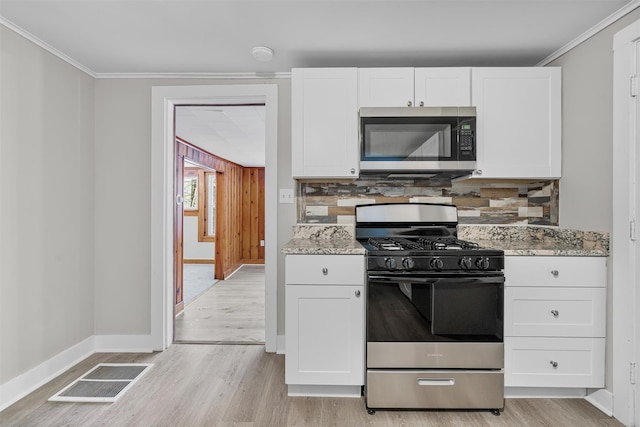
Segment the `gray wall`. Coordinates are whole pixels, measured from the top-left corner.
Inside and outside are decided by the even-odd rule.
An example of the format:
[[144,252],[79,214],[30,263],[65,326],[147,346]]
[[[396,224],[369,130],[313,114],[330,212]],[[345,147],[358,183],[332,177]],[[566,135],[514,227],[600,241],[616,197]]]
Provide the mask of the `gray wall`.
[[[562,96],[563,138],[562,178],[560,182],[560,198],[559,221],[561,227],[611,232],[613,207],[612,202],[613,168],[612,162],[613,110],[613,37],[616,32],[640,18],[640,8],[627,15],[551,63],[562,67],[563,92]],[[613,284],[609,268],[607,295],[607,319],[606,388],[611,391],[613,374],[612,357],[612,314],[613,310],[612,301]]]
[[563,138],[562,178],[560,182],[560,207],[559,216],[560,226],[577,229],[612,232],[612,164],[613,76],[613,35],[621,29],[640,18],[640,8],[632,12],[548,65],[562,66],[562,92]]
[[[290,148],[290,115],[290,79],[97,79],[95,85],[96,110],[95,163],[96,220],[95,229],[96,246],[95,267],[95,334],[100,335],[150,334],[150,249],[151,137],[151,87],[156,86],[247,84],[278,84],[278,188],[292,188]],[[294,206],[278,204],[278,249],[290,239],[295,218]],[[279,306],[284,308],[284,257],[279,253],[278,292]],[[278,333],[284,333],[284,309],[278,315]]]
[[93,335],[94,309],[94,144],[94,79],[43,50],[14,32],[0,25],[0,290],[0,385]]

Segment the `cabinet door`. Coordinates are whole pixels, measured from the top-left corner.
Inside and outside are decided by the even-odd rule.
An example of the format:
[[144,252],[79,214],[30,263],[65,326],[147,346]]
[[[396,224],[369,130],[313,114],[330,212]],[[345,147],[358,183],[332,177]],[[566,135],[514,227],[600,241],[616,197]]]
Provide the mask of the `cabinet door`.
[[536,67],[506,68],[472,68],[472,103],[477,109],[477,156],[478,172],[473,176],[487,178],[559,178],[561,174],[561,73],[559,67]]
[[323,177],[340,178],[354,178],[358,177],[359,163],[358,141],[357,68],[316,68],[312,69],[292,69],[292,174],[294,178],[319,178]]
[[364,286],[308,286],[286,285],[286,340],[285,383],[292,384],[333,385],[364,385]]
[[414,105],[414,68],[363,68],[358,70],[359,76],[359,107],[404,107]]
[[416,106],[471,106],[471,69],[467,67],[458,67],[454,68],[415,68],[415,102]]

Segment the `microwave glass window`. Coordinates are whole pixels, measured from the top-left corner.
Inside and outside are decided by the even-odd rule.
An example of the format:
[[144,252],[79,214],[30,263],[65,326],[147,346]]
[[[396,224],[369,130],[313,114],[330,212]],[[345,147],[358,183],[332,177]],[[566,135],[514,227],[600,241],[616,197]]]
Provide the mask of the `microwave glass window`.
[[398,159],[418,161],[428,159],[451,158],[451,124],[429,124],[419,123],[417,124],[369,124],[365,126],[365,139],[364,154],[366,158],[375,159]]

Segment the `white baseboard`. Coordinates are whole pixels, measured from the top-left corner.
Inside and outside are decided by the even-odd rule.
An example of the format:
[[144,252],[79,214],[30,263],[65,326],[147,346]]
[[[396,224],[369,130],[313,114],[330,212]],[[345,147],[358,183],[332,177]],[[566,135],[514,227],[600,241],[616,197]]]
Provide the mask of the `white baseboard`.
[[115,352],[122,353],[149,353],[153,351],[152,336],[150,335],[94,335],[95,344],[94,347],[94,352],[101,353],[111,353]]
[[331,397],[354,398],[360,398],[362,394],[362,386],[349,386],[341,385],[343,386],[313,385],[304,385],[288,384],[288,396],[293,397]]
[[586,400],[601,411],[610,417],[613,416],[613,394],[605,389],[588,389],[585,399]]
[[585,388],[567,388],[545,387],[505,387],[505,398],[585,398],[587,391]]
[[285,335],[277,335],[276,353],[279,354],[286,354],[286,348]]
[[148,353],[153,351],[151,335],[95,335],[88,338],[41,363],[37,366],[5,383],[0,386],[0,412],[6,408],[66,371],[88,357],[95,353],[110,353],[114,352],[129,353]]
[[65,350],[24,373],[1,385],[0,386],[0,412],[6,408],[53,379],[88,357],[94,353],[94,337],[92,336]]

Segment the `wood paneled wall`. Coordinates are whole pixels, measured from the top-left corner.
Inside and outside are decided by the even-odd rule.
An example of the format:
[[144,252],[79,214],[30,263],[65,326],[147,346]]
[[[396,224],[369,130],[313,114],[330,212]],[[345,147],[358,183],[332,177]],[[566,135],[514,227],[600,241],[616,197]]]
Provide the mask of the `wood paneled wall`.
[[242,223],[244,224],[242,238],[242,256],[245,263],[264,264],[264,247],[263,245],[265,233],[264,226],[265,206],[264,202],[265,174],[264,168],[244,168],[242,182],[243,186],[242,215]]
[[245,168],[240,165],[199,149],[184,140],[177,138],[179,162],[185,157],[198,164],[208,167],[217,171],[216,232],[216,259],[215,264],[216,278],[224,279],[244,263],[264,263],[264,247],[260,246],[260,241],[264,239],[264,168]]

